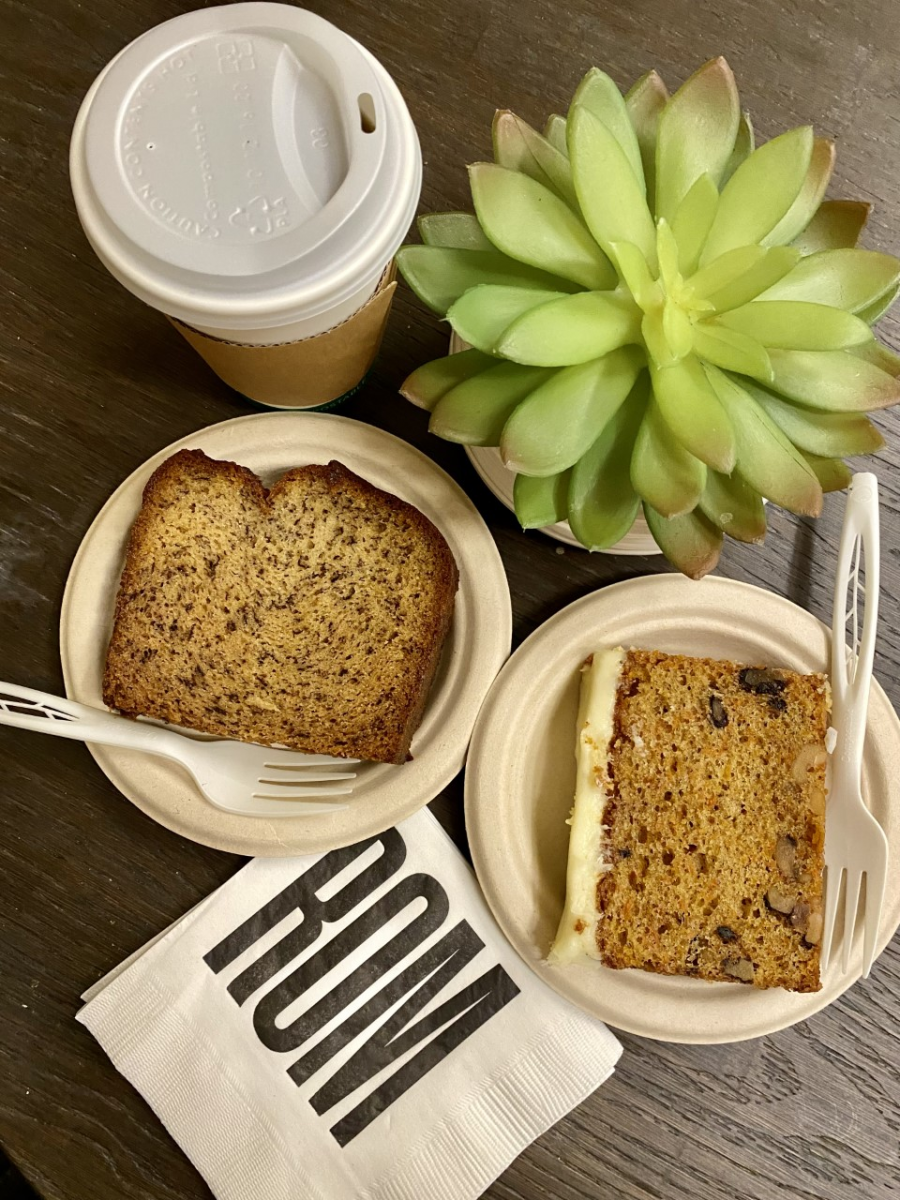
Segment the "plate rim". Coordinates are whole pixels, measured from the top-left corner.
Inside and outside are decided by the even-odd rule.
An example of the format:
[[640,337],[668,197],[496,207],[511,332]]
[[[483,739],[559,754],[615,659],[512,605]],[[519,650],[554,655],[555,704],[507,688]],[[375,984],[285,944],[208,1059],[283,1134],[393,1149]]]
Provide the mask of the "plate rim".
[[[485,520],[467,493],[444,469],[419,448],[381,427],[336,413],[268,411],[241,415],[195,430],[161,448],[132,470],[110,493],[83,534],[68,571],[59,615],[59,647],[65,694],[74,699],[84,699],[74,681],[75,666],[68,643],[79,578],[90,555],[97,552],[93,543],[126,492],[139,488],[131,522],[139,510],[141,493],[148,477],[167,458],[182,448],[201,448],[208,437],[245,424],[310,422],[362,430],[365,437],[393,445],[405,455],[419,459],[447,487],[454,491],[483,528],[484,544],[479,550],[491,557],[495,584],[502,602],[484,625],[494,639],[490,649],[495,666],[481,696],[473,698],[468,733],[452,759],[421,794],[395,810],[388,818],[371,821],[365,828],[329,837],[322,833],[292,834],[291,823],[316,820],[312,817],[281,817],[274,824],[279,833],[266,838],[263,829],[273,824],[265,819],[225,813],[208,803],[185,772],[185,786],[213,812],[215,824],[208,833],[190,832],[173,805],[162,813],[128,779],[134,772],[120,761],[121,756],[133,756],[139,753],[86,744],[101,771],[120,793],[148,817],[179,836],[224,852],[255,856],[286,856],[330,851],[384,831],[432,801],[459,773],[464,765],[476,718],[493,682],[509,656],[512,638],[512,607],[508,581],[498,547]],[[220,826],[236,822],[257,822],[260,833],[252,837],[220,830]],[[352,458],[354,454],[338,444],[326,453]],[[239,457],[240,451],[226,451]]]
[[[470,743],[464,794],[466,832],[472,861],[482,892],[496,921],[523,962],[552,989],[585,1012],[623,1032],[653,1040],[684,1044],[732,1044],[769,1035],[806,1020],[835,1002],[861,978],[861,969],[853,966],[841,979],[838,991],[819,1000],[827,990],[811,993],[788,993],[802,999],[803,1010],[759,1028],[724,1037],[716,1031],[703,1032],[650,1028],[618,1010],[586,1007],[566,985],[565,969],[548,965],[544,956],[536,957],[530,935],[509,920],[487,861],[489,856],[480,837],[477,794],[480,786],[480,766],[494,701],[506,678],[553,626],[571,618],[572,613],[614,593],[638,592],[651,585],[732,589],[762,595],[803,615],[822,629],[830,640],[830,629],[813,614],[778,593],[745,581],[710,575],[696,583],[668,573],[651,573],[617,582],[587,593],[561,608],[533,631],[515,650],[496,677],[482,705]],[[900,718],[878,680],[873,678],[873,695],[879,696],[892,727],[893,739],[900,748]],[[876,961],[900,928],[900,916],[895,924],[885,912],[876,943]]]

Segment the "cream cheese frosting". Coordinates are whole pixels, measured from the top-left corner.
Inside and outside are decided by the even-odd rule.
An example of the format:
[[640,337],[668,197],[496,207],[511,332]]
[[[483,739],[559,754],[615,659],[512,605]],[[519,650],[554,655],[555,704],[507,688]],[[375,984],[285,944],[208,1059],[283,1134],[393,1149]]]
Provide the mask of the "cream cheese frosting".
[[596,946],[596,927],[599,916],[596,905],[597,882],[601,874],[609,870],[604,816],[610,784],[608,766],[617,688],[626,653],[621,647],[596,651],[583,667],[575,749],[577,766],[574,804],[568,822],[570,828],[565,907],[547,960],[554,965],[599,958]]

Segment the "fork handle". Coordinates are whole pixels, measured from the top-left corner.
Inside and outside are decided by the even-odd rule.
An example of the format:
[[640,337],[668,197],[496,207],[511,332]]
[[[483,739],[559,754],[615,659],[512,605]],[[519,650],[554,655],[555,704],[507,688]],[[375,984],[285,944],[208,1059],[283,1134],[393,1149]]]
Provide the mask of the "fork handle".
[[[832,762],[834,775],[832,791],[846,782],[855,787],[859,784],[875,646],[879,602],[880,568],[878,486],[875,474],[867,472],[854,475],[849,488],[838,557],[832,628],[832,657],[833,725],[838,736]],[[846,644],[847,598],[848,587],[852,581],[853,591],[851,602],[854,610],[857,604],[858,578],[851,580],[854,549],[858,540],[862,543],[860,560],[865,566],[865,594],[864,617],[856,668],[850,676],[850,660]]]
[[0,724],[19,729],[44,733],[73,740],[143,751],[180,761],[183,755],[179,752],[183,738],[172,731],[141,723],[113,713],[37,690],[0,681]]

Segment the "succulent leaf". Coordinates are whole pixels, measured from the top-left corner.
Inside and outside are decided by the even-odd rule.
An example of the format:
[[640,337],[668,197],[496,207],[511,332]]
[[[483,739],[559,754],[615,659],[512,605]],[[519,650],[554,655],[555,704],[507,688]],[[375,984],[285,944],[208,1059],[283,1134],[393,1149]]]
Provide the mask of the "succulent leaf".
[[696,505],[705,486],[707,471],[706,465],[689,452],[673,436],[661,414],[656,400],[651,398],[647,406],[637,434],[631,459],[630,474],[632,485],[641,498],[665,516],[675,516],[690,512]]
[[563,297],[563,293],[528,288],[494,285],[480,285],[469,290],[447,310],[447,318],[457,335],[470,345],[488,354],[492,353],[506,331],[519,316],[532,309]]
[[808,351],[828,351],[839,350],[871,340],[873,334],[864,321],[850,313],[830,306],[799,301],[757,300],[748,304],[717,315],[710,323],[726,327],[747,335],[769,348]]
[[479,163],[469,168],[471,190],[479,223],[492,243],[505,254],[518,261],[563,277],[587,288],[602,290],[615,285],[616,277],[610,262],[582,222],[558,196],[526,175],[489,163]]
[[520,263],[497,251],[482,251],[431,246],[408,245],[400,249],[397,256],[398,267],[405,280],[424,303],[442,316],[471,288],[481,285],[498,285],[519,286],[526,289],[537,288],[563,293],[576,290],[575,285],[567,279],[559,278]]
[[678,362],[679,357],[669,344],[665,324],[665,318],[664,303],[660,303],[646,312],[642,322],[641,330],[650,360],[660,367],[667,367]]
[[495,160],[500,166],[523,173],[549,189],[577,211],[577,202],[568,158],[515,114],[507,110],[498,110],[495,116],[492,129]]
[[865,412],[887,407],[900,401],[900,382],[878,366],[850,352],[840,351],[815,352],[788,350],[771,350],[770,355],[774,372],[771,389],[804,406],[825,411]]
[[[794,247],[773,247],[764,250],[761,256],[747,270],[705,297],[714,311],[723,312],[743,306],[753,300],[781,278],[799,261],[799,253]],[[708,265],[710,270],[729,255],[725,254]],[[691,288],[703,272],[699,272],[690,282]],[[743,248],[727,254],[740,254]]]
[[693,348],[699,357],[721,368],[737,372],[765,381],[770,381],[773,374],[771,363],[765,347],[758,341],[742,333],[705,321],[694,326],[693,335]]
[[551,371],[502,362],[456,385],[438,401],[432,413],[428,430],[446,440],[469,445],[497,445],[509,416],[526,397],[550,377]]
[[693,329],[688,315],[671,297],[667,297],[662,310],[662,335],[669,350],[669,354],[664,362],[659,362],[660,366],[674,365],[684,359],[690,354],[694,344]]
[[736,470],[729,476],[709,470],[705,489],[699,501],[699,508],[713,524],[732,537],[744,542],[759,543],[764,542],[767,526],[764,505],[760,494],[745,481]]
[[575,187],[582,213],[589,229],[600,246],[608,253],[612,244],[618,242],[630,242],[636,245],[649,263],[656,264],[656,232],[643,191],[623,150],[610,130],[589,110],[575,105],[570,111],[568,122],[569,149]]
[[889,289],[878,298],[858,311],[857,315],[870,326],[876,324],[887,312],[893,305],[900,293],[900,285]]
[[516,516],[523,529],[543,528],[567,520],[569,484],[572,473],[570,469],[551,476],[539,477],[517,474],[514,483],[514,505]]
[[794,445],[753,399],[738,380],[712,366],[706,368],[708,377],[727,413],[735,432],[737,468],[748,484],[761,495],[800,515],[818,516],[822,508],[822,492],[814,473]]
[[766,258],[766,249],[757,245],[746,245],[728,251],[716,258],[692,275],[687,286],[691,297],[698,299],[708,299],[743,277]]
[[772,139],[755,150],[736,171],[721,193],[717,211],[700,259],[702,266],[727,251],[743,245],[760,242],[778,223],[790,209],[802,186],[808,170],[813,144],[813,130],[807,126],[793,130]]
[[496,344],[497,353],[512,361],[541,366],[563,366],[576,364],[600,357],[624,344],[641,342],[641,311],[631,298],[618,292],[587,291],[559,298],[526,312],[509,326]]
[[657,225],[656,232],[656,242],[657,258],[660,278],[667,294],[671,296],[675,295],[681,283],[681,273],[679,267],[679,250],[671,227],[665,219],[661,218]]
[[642,159],[638,137],[625,100],[614,81],[605,72],[593,67],[581,81],[575,93],[570,110],[570,120],[573,109],[584,108],[603,124],[619,145],[643,194],[646,190]]
[[761,496],[806,516],[820,513],[824,490],[847,486],[846,457],[879,449],[883,438],[866,413],[900,402],[900,356],[874,340],[870,330],[900,294],[900,260],[855,246],[870,208],[863,202],[822,200],[834,165],[834,145],[804,126],[756,147],[751,119],[741,112],[733,77],[723,58],[706,63],[670,98],[656,71],[641,77],[624,98],[607,73],[588,71],[564,117],[551,115],[541,134],[508,110],[495,114],[495,162],[469,167],[475,213],[437,213],[420,219],[422,245],[401,248],[397,264],[410,284],[472,350],[424,365],[403,383],[403,394],[432,413],[430,429],[453,441],[497,446],[516,475],[514,503],[526,528],[566,518],[588,548],[608,547],[621,537],[642,500],[658,542],[671,561],[689,574],[701,575],[718,557],[723,532],[748,541],[762,540],[766,525]]
[[895,353],[874,339],[870,342],[851,348],[850,353],[874,365],[894,378],[900,375],[900,356]]
[[558,114],[553,114],[548,118],[543,132],[545,137],[559,152],[568,157],[568,152],[566,132],[566,118]]
[[719,192],[712,178],[707,172],[698,177],[678,206],[672,224],[672,229],[679,252],[679,267],[684,277],[693,274],[696,269],[702,249],[714,219],[719,200]]
[[804,230],[793,241],[793,245],[805,255],[827,250],[855,247],[872,207],[867,202],[842,200],[830,200],[822,203]]
[[511,413],[499,440],[501,455],[509,469],[528,475],[547,476],[559,473],[577,462],[587,446],[592,445],[606,424],[627,397],[642,366],[642,354],[634,347],[622,347],[599,359],[556,371]]
[[661,78],[655,70],[651,70],[641,77],[626,94],[625,101],[629,118],[637,136],[646,187],[646,194],[651,210],[655,200],[655,174],[657,133],[659,118],[668,98],[668,92]]
[[720,557],[723,541],[723,533],[712,524],[702,512],[696,511],[667,519],[645,502],[644,507],[645,517],[653,537],[670,562],[689,578],[698,580],[714,569]]
[[440,399],[455,386],[495,364],[496,360],[477,350],[471,349],[461,353],[453,354],[424,364],[408,376],[399,389],[403,396],[418,407],[431,411]]
[[590,550],[605,549],[616,544],[631,528],[640,506],[640,500],[630,480],[630,461],[647,394],[646,374],[641,376],[627,402],[620,407],[604,428],[595,442],[573,467],[567,500],[567,510],[570,527],[580,542]]
[[762,239],[764,245],[773,246],[786,244],[802,233],[813,217],[823,198],[833,170],[835,158],[835,144],[827,139],[815,138],[806,177],[794,202],[776,226]]
[[733,74],[724,59],[720,57],[705,64],[679,88],[666,105],[659,119],[657,138],[655,215],[674,222],[679,205],[700,176],[708,174],[717,186],[727,166],[734,147],[740,119],[740,106]]
[[429,246],[457,249],[495,252],[495,248],[483,232],[474,214],[463,212],[445,212],[423,215],[418,218],[417,225],[423,243]]
[[747,381],[743,381],[742,386],[801,451],[828,458],[840,458],[878,451],[885,443],[878,429],[863,413],[819,412],[794,405],[762,388],[755,387]]
[[657,307],[663,302],[663,293],[661,288],[651,274],[646,259],[637,246],[629,242],[614,242],[610,248],[612,257],[628,289],[641,309],[647,311],[652,307]]
[[[735,445],[734,434],[729,418],[707,378],[699,359],[693,354],[670,366],[661,369],[651,365],[651,378],[659,412],[670,433],[690,454],[717,470],[730,474],[735,464]],[[654,506],[665,512],[664,508],[645,495]]]
[[749,113],[743,110],[740,117],[733,150],[720,182],[721,187],[729,180],[736,170],[749,156],[755,148],[755,133]]
[[900,261],[892,256],[868,250],[849,248],[823,251],[803,257],[792,270],[760,296],[761,301],[780,300],[805,301],[828,305],[859,314],[894,290],[900,281]]
[[804,453],[804,456],[816,475],[824,493],[842,490],[848,486],[852,480],[853,474],[849,467],[839,459],[830,459]]

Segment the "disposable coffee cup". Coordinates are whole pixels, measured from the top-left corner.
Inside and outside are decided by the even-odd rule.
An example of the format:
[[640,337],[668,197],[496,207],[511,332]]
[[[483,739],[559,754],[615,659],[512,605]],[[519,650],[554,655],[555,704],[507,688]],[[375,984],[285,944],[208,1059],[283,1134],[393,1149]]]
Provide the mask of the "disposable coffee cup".
[[155,27],[124,48],[98,76],[82,103],[72,134],[69,169],[76,208],[88,239],[104,265],[129,291],[166,316],[223,380],[254,401],[276,408],[307,408],[329,403],[357,387],[376,357],[395,289],[393,259],[414,217],[421,189],[422,161],[416,131],[400,92],[383,66],[355,40],[312,12],[277,3],[238,3],[185,14]]

